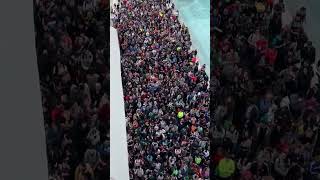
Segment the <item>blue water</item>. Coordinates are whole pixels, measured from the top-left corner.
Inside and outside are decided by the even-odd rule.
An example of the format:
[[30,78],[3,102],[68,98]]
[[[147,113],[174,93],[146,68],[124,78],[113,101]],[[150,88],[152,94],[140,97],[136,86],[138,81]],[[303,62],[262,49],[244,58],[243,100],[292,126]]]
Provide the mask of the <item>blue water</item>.
[[210,71],[210,0],[174,0],[175,6],[179,12],[180,18],[183,22],[188,28],[191,35],[193,48],[198,50],[198,56],[201,64],[206,64],[206,70],[208,74]]

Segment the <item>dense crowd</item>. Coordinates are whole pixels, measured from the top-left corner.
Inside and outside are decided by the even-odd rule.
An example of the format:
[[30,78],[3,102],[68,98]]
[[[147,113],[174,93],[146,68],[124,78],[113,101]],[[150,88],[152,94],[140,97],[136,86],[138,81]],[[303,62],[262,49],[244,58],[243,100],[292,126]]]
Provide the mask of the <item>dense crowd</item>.
[[42,97],[43,112],[46,137],[46,142],[49,178],[51,180],[104,180],[108,178],[109,164],[109,104],[108,100],[109,92],[109,64],[108,59],[109,53],[107,33],[109,15],[108,2],[104,0],[34,0],[34,16],[37,54]]
[[212,75],[210,80],[211,90],[211,104],[214,109],[212,113],[211,132],[211,145],[212,177],[219,179],[233,179],[252,180],[267,179],[284,180],[319,179],[320,169],[320,156],[318,134],[320,115],[319,106],[320,94],[316,69],[316,52],[311,40],[307,36],[304,29],[307,8],[302,7],[295,13],[291,22],[284,22],[281,17],[285,11],[284,1],[280,0],[276,2],[272,0],[246,0],[242,1],[222,0],[212,6],[211,30],[213,62]]
[[179,21],[178,14],[170,0],[152,0],[147,1],[131,0],[121,0],[119,4],[115,5],[112,11],[113,26],[118,30],[121,54],[125,107],[127,122],[130,179],[209,179],[209,99],[208,82],[209,78],[205,72],[205,65],[200,66],[197,57],[197,51],[191,49],[191,42],[188,28]]

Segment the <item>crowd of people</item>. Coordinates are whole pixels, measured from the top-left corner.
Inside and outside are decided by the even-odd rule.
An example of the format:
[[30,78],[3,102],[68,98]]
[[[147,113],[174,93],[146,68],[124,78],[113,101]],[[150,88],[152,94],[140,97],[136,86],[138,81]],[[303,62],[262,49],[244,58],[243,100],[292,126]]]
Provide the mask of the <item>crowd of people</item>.
[[171,0],[154,0],[150,1],[128,0],[121,0],[114,7],[112,11],[113,24],[119,34],[119,38],[121,54],[122,75],[124,92],[125,110],[127,121],[127,132],[129,159],[130,179],[209,179],[209,145],[209,88],[208,84],[209,78],[205,71],[205,65],[200,65],[196,50],[191,49],[192,42],[187,28],[179,19],[178,13]]
[[34,15],[37,58],[41,89],[45,131],[49,177],[50,180],[105,180],[109,177],[108,173],[109,169],[109,77],[109,47],[107,30],[109,17],[109,2],[104,0],[34,0]]
[[294,14],[291,22],[282,22],[282,15],[286,11],[283,0],[276,1],[270,0],[245,0],[241,1],[229,0],[222,0],[212,5],[211,28],[213,63],[212,73],[210,81],[211,91],[212,120],[210,133],[211,141],[211,177],[215,179],[230,179],[253,180],[265,179],[286,180],[304,180],[320,179],[320,146],[318,137],[320,114],[319,108],[320,92],[316,72],[317,66],[315,48],[305,32],[304,27],[307,9],[302,7]]

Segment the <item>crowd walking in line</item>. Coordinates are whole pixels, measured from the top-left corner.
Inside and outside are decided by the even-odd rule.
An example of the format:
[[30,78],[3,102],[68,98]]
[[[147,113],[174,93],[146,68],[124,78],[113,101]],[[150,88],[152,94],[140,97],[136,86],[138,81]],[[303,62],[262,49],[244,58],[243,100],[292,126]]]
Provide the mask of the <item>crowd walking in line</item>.
[[212,11],[211,21],[212,59],[213,64],[210,81],[211,103],[211,128],[210,132],[211,146],[211,177],[215,179],[227,179],[256,180],[264,179],[287,180],[307,180],[320,179],[320,146],[318,137],[320,118],[319,104],[320,92],[316,70],[319,65],[316,59],[315,48],[305,32],[304,27],[307,8],[301,7],[294,15],[291,23],[283,22],[281,17],[285,10],[285,5],[283,0],[276,2],[272,0],[245,0],[241,1],[229,0],[221,0],[211,5]]
[[109,162],[109,95],[109,46],[106,30],[108,28],[109,12],[109,3],[105,0],[34,0],[34,15],[37,58],[41,89],[46,141],[49,178],[51,180],[108,180]]
[[205,65],[200,66],[196,50],[191,49],[192,42],[187,28],[179,19],[178,12],[171,0],[152,0],[147,1],[137,0],[121,0],[112,8],[112,24],[118,30],[121,54],[122,74],[127,125],[127,132],[130,175],[130,179],[209,179],[209,164],[210,160],[209,153],[210,146],[209,141],[210,112],[209,107],[209,78],[205,71]]

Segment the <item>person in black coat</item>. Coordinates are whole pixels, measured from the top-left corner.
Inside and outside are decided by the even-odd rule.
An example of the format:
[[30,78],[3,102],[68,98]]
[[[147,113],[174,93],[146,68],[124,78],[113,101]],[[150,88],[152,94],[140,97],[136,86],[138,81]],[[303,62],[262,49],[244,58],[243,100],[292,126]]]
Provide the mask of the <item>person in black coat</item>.
[[308,41],[305,46],[301,51],[301,56],[303,59],[305,61],[310,64],[313,64],[315,62],[316,52],[316,51],[311,41]]

